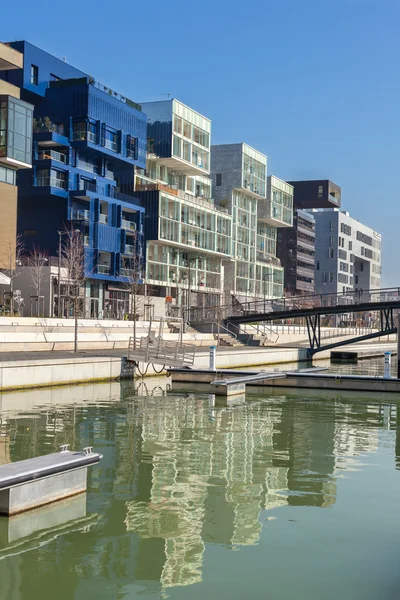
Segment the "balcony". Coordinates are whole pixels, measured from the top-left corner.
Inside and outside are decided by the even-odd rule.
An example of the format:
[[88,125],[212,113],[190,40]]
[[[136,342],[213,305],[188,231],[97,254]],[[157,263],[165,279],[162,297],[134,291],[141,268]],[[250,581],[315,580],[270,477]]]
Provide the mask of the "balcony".
[[67,162],[67,155],[54,150],[40,150],[38,153],[38,159],[41,160],[53,160],[66,164]]
[[127,254],[134,254],[134,247],[133,245],[125,244],[125,248],[124,253]]
[[309,236],[315,238],[315,229],[313,228],[309,228],[303,224],[299,221],[297,223],[297,231]]
[[99,222],[104,224],[108,224],[108,216],[104,214],[100,213],[99,216]]
[[133,222],[126,219],[122,219],[121,222],[121,228],[122,228],[129,231],[136,231],[136,224]]
[[315,252],[315,244],[310,241],[302,239],[302,238],[298,236],[297,238],[297,242],[298,246],[300,246],[309,250]]
[[100,274],[109,275],[110,273],[110,267],[107,265],[97,265],[97,273]]
[[89,236],[87,235],[86,234],[83,238],[84,247],[85,246],[89,246],[90,241],[89,240]]
[[94,132],[86,131],[74,131],[73,134],[73,141],[87,141],[91,143],[96,144],[96,135]]
[[37,182],[37,186],[40,187],[49,187],[47,186],[56,187],[62,189],[66,189],[66,182],[62,180],[58,179],[54,177],[38,177]]
[[296,267],[296,272],[298,276],[301,276],[312,279],[314,278],[314,270],[311,264],[310,267],[311,268],[307,268],[299,266]]
[[78,209],[73,211],[72,215],[72,219],[74,220],[85,221],[89,221],[90,219],[90,211],[81,209]]
[[271,264],[277,266],[281,266],[281,262],[280,259],[275,256],[259,251],[257,251],[257,261],[262,262],[269,264]]
[[124,268],[120,268],[120,275],[124,277],[132,277],[133,273],[133,271],[132,269]]
[[113,151],[113,152],[117,152],[117,143],[114,141],[107,139],[105,139],[104,142],[104,147]]
[[7,45],[0,42],[0,70],[4,70],[23,69],[23,54]]

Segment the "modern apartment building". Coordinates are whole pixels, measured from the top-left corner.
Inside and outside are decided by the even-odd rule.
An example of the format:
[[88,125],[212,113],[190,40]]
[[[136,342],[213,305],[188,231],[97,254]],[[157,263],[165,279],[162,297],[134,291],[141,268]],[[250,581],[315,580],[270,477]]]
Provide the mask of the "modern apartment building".
[[267,177],[267,157],[244,143],[217,145],[211,147],[211,169],[213,185],[213,196],[220,207],[227,208],[232,216],[232,260],[225,264],[224,290],[227,295],[233,295],[241,301],[248,301],[262,297],[269,298],[283,296],[283,270],[276,256],[277,228],[292,226],[293,190],[291,186],[275,177]]
[[284,288],[286,294],[295,296],[305,294],[314,294],[315,247],[315,220],[312,214],[297,208],[294,212],[294,218],[293,227],[289,229],[279,229],[277,239],[277,254],[284,269]]
[[316,224],[316,258],[315,278],[316,290],[317,294],[330,293],[343,293],[355,290],[367,290],[380,288],[381,270],[381,235],[375,231],[351,217],[348,212],[337,209],[314,209],[312,213]]
[[294,204],[295,208],[305,209],[320,208],[340,208],[341,204],[341,188],[336,184],[329,180],[308,180],[304,181],[294,181],[288,182],[293,186],[294,192]]
[[[23,67],[23,54],[7,45],[0,43],[0,76],[5,78],[0,80],[0,271],[4,272],[9,275],[15,269],[15,260],[17,225],[17,201],[18,189],[16,185],[17,172],[23,169],[30,170],[32,165],[32,137],[33,105],[20,99],[20,88],[5,80],[11,72],[20,73]],[[8,283],[8,278],[3,273],[0,283]]]
[[315,243],[315,223],[312,216],[306,212],[307,209],[341,207],[341,188],[330,180],[307,180],[305,181],[293,181],[289,182],[293,189],[294,222],[292,230],[279,230],[278,237],[277,254],[282,264],[285,268],[285,281],[284,285],[286,293],[291,295],[314,294]]
[[[129,312],[129,293],[124,286],[131,273],[131,258],[141,256],[144,208],[134,196],[134,169],[146,167],[147,118],[138,104],[99,83],[88,75],[26,42],[13,42],[9,50],[23,57],[20,71],[9,71],[7,81],[19,89],[22,99],[34,103],[33,142],[33,169],[19,176],[18,227],[27,248],[38,246],[54,257],[58,252],[60,234],[68,223],[80,231],[85,248],[85,269],[88,278],[81,310],[87,315],[112,317]],[[57,269],[53,274],[53,297],[50,303],[49,314],[65,314],[67,309],[62,285],[60,302],[58,298]],[[23,164],[31,162],[27,154]]]
[[231,261],[231,244],[232,218],[226,209],[215,204],[211,194],[210,157],[211,121],[202,115],[175,99],[142,104],[148,119],[148,149],[146,169],[136,169],[135,194],[146,207],[145,239],[146,243],[146,282],[158,296],[171,296],[175,305],[182,307],[212,305],[217,303],[223,290],[224,266]]

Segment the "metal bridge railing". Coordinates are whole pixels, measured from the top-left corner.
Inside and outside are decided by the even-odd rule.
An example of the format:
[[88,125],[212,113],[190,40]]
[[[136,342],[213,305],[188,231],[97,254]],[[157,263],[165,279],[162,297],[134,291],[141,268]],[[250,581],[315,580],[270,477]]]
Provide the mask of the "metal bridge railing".
[[383,302],[400,301],[400,287],[391,288],[364,290],[355,290],[343,293],[333,293],[292,296],[270,299],[265,298],[252,301],[242,302],[232,298],[232,303],[223,305],[197,308],[193,307],[185,311],[185,319],[189,322],[204,322],[221,321],[231,316],[237,316],[295,310],[322,307],[332,307]]

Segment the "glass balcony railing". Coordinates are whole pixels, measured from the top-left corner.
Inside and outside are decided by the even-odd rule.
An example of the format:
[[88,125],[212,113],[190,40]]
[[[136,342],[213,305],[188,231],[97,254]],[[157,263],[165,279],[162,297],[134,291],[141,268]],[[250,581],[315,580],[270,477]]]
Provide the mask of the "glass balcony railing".
[[105,139],[104,142],[104,147],[109,149],[115,152],[117,151],[117,143],[114,141],[107,139]]
[[94,132],[84,131],[74,131],[73,134],[73,141],[88,141],[92,143],[96,143],[96,135]]
[[126,219],[122,219],[121,222],[121,227],[124,229],[134,231],[136,230],[136,224]]
[[84,180],[80,180],[79,185],[79,190],[85,190],[89,191],[96,192],[97,190],[96,182],[94,181]]
[[90,219],[90,211],[81,209],[74,210],[72,216],[73,220],[82,220],[89,221]]
[[110,274],[110,267],[107,265],[98,265],[97,268],[97,272],[100,274]]
[[66,182],[62,180],[58,179],[54,177],[38,177],[37,182],[37,186],[42,187],[50,186],[59,188],[66,189]]
[[102,223],[107,224],[108,222],[108,216],[104,214],[100,213],[99,216],[99,222]]
[[55,160],[62,163],[66,164],[67,162],[67,156],[64,154],[60,152],[53,150],[43,150],[38,152],[38,159],[41,160]]
[[86,236],[86,234],[83,238],[84,246],[89,246],[89,236]]
[[133,245],[125,244],[125,254],[133,254],[134,252],[134,247]]
[[125,268],[120,268],[120,275],[125,277],[129,277],[132,276],[133,271],[131,269]]

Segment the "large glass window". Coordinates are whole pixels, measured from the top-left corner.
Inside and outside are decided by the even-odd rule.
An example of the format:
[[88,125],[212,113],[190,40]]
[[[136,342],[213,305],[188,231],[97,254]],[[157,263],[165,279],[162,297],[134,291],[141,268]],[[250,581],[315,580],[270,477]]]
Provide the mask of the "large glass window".
[[118,138],[117,133],[110,130],[106,130],[105,133],[104,146],[109,149],[115,152],[117,151],[117,144]]
[[6,157],[27,164],[32,164],[32,125],[33,107],[21,100],[10,97],[2,97],[0,100],[0,157]]
[[127,138],[127,157],[131,158],[132,159],[137,159],[138,155],[138,139],[129,135]]
[[58,187],[59,188],[66,189],[67,173],[63,171],[59,171],[54,169],[42,169],[37,171],[37,186],[41,187],[46,186]]
[[16,172],[15,170],[0,166],[0,182],[7,183],[11,185],[15,185],[16,183]]
[[181,158],[181,154],[182,150],[181,148],[182,140],[176,136],[173,136],[173,152],[174,156]]

